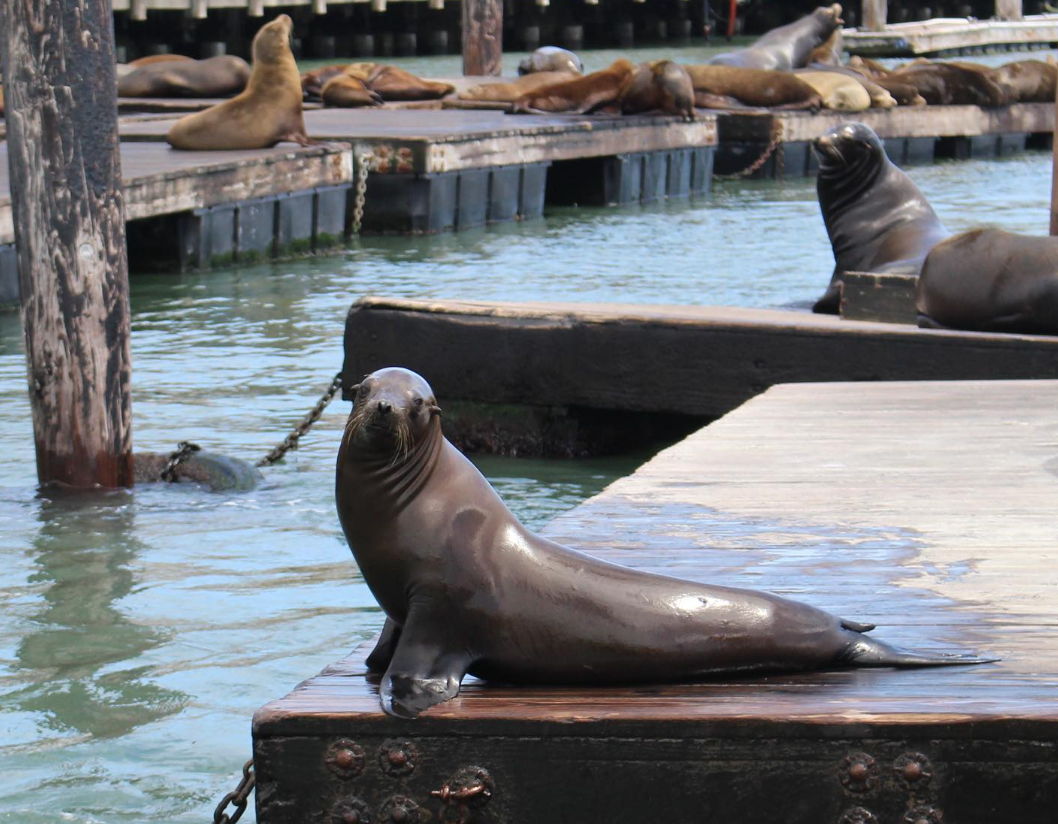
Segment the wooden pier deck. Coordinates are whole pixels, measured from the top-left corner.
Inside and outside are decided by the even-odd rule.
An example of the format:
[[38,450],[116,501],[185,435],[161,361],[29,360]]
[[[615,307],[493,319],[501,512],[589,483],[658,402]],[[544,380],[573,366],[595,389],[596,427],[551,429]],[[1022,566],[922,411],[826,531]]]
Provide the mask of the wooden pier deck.
[[[159,143],[121,143],[121,156],[126,214],[129,225],[130,262],[133,268],[153,262],[143,256],[166,258],[174,269],[208,265],[211,258],[226,259],[242,256],[266,256],[306,244],[334,245],[344,236],[346,193],[352,182],[352,154],[346,146],[298,147],[291,144],[268,150],[217,152],[181,152]],[[14,236],[6,143],[0,143],[0,303],[17,299],[17,274],[14,269]],[[160,236],[139,237],[136,222],[151,219],[173,219]],[[314,203],[322,197],[325,208],[314,217]]]
[[[430,820],[489,822],[722,821],[737,824],[796,824],[889,822],[1053,824],[1058,802],[1058,469],[1058,381],[990,382],[810,384],[778,386],[655,457],[638,471],[549,524],[544,535],[618,563],[697,580],[774,591],[852,618],[878,623],[877,635],[904,647],[997,656],[997,664],[945,669],[839,671],[685,684],[589,689],[484,685],[469,678],[460,696],[409,722],[384,716],[358,653],[338,662],[255,714],[253,735],[259,823],[339,820],[350,808],[386,821],[396,807]],[[485,770],[492,790],[487,803],[446,809],[436,791],[464,786]]]
[[845,49],[855,55],[886,57],[977,53],[1002,47],[1053,46],[1058,43],[1058,14],[1027,15],[1020,21],[974,20],[963,18],[937,18],[925,21],[890,24],[881,33],[857,29],[845,29],[843,33]]

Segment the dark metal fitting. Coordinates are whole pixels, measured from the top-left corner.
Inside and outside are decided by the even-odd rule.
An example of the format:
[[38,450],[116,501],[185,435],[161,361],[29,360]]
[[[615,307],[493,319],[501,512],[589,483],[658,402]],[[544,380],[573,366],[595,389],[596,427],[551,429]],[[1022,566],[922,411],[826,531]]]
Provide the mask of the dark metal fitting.
[[363,772],[365,757],[363,749],[353,741],[348,739],[338,739],[329,746],[325,758],[325,762],[330,771],[343,780],[347,780],[357,776]]
[[853,807],[844,812],[837,824],[878,824],[878,819],[873,813],[866,809],[861,807]]
[[338,802],[332,810],[331,824],[371,824],[372,820],[370,809],[365,801],[359,798],[351,797]]
[[414,771],[418,757],[418,751],[410,741],[388,740],[382,744],[379,753],[379,762],[382,769],[386,774],[393,776],[400,776],[407,775]]
[[900,756],[895,760],[893,769],[898,778],[911,788],[922,788],[929,784],[933,776],[933,768],[929,760],[923,753],[909,752]]
[[380,820],[392,822],[396,824],[416,824],[420,819],[420,808],[412,799],[400,795],[394,795],[383,803],[380,812]]
[[868,754],[860,752],[847,755],[839,768],[839,778],[843,786],[850,792],[859,793],[867,792],[874,789],[878,782],[878,769],[875,759]]
[[927,805],[923,805],[914,808],[907,812],[901,820],[903,824],[942,824],[943,820],[943,814],[940,808]]

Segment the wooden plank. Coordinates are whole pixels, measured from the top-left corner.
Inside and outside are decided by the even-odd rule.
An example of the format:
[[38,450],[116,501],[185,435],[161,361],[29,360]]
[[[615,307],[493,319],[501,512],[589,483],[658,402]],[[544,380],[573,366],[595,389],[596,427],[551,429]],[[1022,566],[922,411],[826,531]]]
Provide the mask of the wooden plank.
[[[303,148],[290,146],[261,150],[221,152],[179,152],[159,143],[121,143],[121,150],[126,218],[132,220],[313,188],[350,182],[352,178],[352,157],[347,149],[336,147]],[[0,144],[0,244],[13,242],[6,148]]]
[[[439,173],[471,168],[520,164],[717,145],[716,115],[702,114],[689,124],[676,117],[555,115],[507,115],[500,111],[327,109],[305,113],[307,132],[316,139],[347,143],[368,149],[374,155],[373,171],[384,173]],[[162,140],[170,125],[163,121],[143,121],[122,124],[123,140]]]
[[[698,580],[781,592],[840,614],[878,622],[883,638],[915,648],[988,652],[1002,659],[993,665],[935,670],[850,670],[680,684],[583,688],[486,685],[469,678],[458,698],[431,709],[413,724],[382,716],[359,650],[258,711],[254,720],[259,822],[325,820],[354,796],[377,812],[398,792],[440,819],[443,803],[430,796],[462,766],[479,765],[494,782],[494,798],[474,811],[475,822],[696,820],[812,824],[822,821],[953,821],[970,824],[1012,820],[1050,824],[1058,797],[1058,539],[1053,514],[1058,498],[1058,460],[1053,449],[1058,381],[811,384],[778,386],[657,456],[592,499],[550,522],[544,535],[616,562]],[[343,776],[327,765],[336,747],[359,748],[363,771]],[[396,746],[414,761],[412,770],[390,775],[387,755]],[[868,788],[849,781],[849,767],[858,760],[876,771]],[[931,772],[924,785],[901,769],[912,755]]]
[[913,324],[917,322],[917,312],[915,300],[917,280],[916,275],[905,275],[846,272],[842,276],[839,314],[843,318],[850,320]]
[[448,398],[493,403],[581,407],[593,409],[675,413],[716,419],[774,384],[807,381],[938,380],[984,378],[1058,378],[1058,337],[925,330],[901,324],[854,321],[803,312],[731,308],[602,304],[492,303],[365,298],[353,304],[346,323],[344,368],[349,385],[376,368],[397,362],[428,376],[436,391]]
[[843,34],[846,50],[852,54],[882,56],[903,56],[932,54],[943,52],[1011,45],[1049,44],[1058,41],[1058,14],[1027,15],[1020,20],[996,21],[979,21],[962,18],[939,18],[926,21],[888,25],[880,32],[852,29],[844,29]]

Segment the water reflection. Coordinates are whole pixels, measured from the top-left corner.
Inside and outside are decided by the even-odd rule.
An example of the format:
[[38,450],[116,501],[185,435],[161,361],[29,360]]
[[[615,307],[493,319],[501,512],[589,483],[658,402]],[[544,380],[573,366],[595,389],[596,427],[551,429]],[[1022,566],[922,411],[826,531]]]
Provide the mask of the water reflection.
[[61,736],[81,734],[101,738],[124,735],[137,727],[180,710],[189,701],[186,694],[142,680],[147,668],[125,669],[119,666],[166,642],[169,632],[131,621],[119,603],[137,587],[135,561],[144,548],[135,535],[135,510],[130,492],[85,495],[63,494],[41,497],[37,511],[39,526],[32,542],[34,570],[27,582],[41,588],[42,608],[28,617],[28,630],[16,649],[15,679],[29,682],[3,697],[4,708],[38,715],[41,727]]

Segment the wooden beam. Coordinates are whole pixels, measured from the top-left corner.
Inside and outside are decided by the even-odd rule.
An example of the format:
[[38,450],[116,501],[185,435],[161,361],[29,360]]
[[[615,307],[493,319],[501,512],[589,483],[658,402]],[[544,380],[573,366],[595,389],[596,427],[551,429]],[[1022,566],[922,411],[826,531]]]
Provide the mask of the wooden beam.
[[109,0],[51,0],[33,5],[15,0],[0,0],[0,45],[5,93],[9,163],[22,302],[22,312],[39,482],[59,483],[77,488],[131,486],[133,482],[131,419],[128,277],[116,107],[115,61]]
[[1011,21],[1019,21],[1023,19],[1022,6],[1022,0],[996,0],[995,5],[995,17],[1000,20]]
[[503,0],[462,0],[463,40],[462,46],[463,58],[463,72],[465,76],[499,76],[502,71],[502,50]]
[[862,0],[861,17],[864,29],[877,32],[884,31],[887,23],[887,0]]

